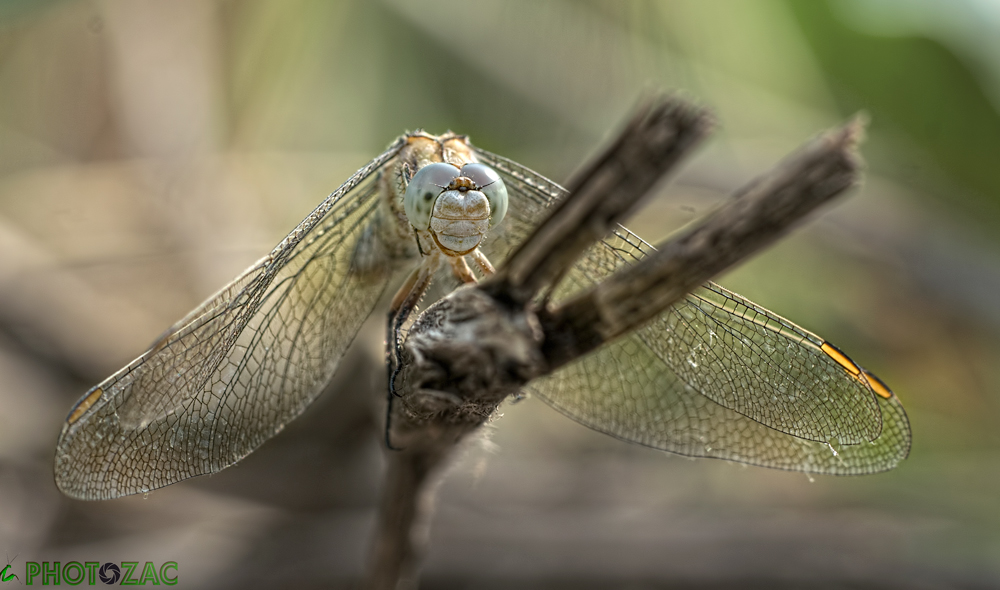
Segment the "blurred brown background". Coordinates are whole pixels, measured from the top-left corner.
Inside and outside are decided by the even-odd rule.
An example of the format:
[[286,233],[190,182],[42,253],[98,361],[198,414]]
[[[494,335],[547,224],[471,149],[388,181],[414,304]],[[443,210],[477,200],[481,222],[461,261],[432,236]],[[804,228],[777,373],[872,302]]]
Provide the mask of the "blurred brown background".
[[638,2],[425,1],[4,0],[0,9],[0,545],[20,574],[28,561],[178,561],[181,586],[195,588],[350,587],[362,570],[380,474],[379,423],[364,410],[364,398],[385,391],[377,319],[324,397],[299,420],[237,467],[138,497],[90,504],[62,498],[51,481],[52,454],[61,424],[79,394],[138,355],[161,331],[270,248],[328,193],[405,129],[468,132],[475,143],[560,180],[593,151],[646,89],[681,89],[716,110],[720,129],[683,172],[631,226],[652,241],[694,218],[812,135],[862,109],[871,114],[866,185],[780,244],[723,278],[721,283],[829,339],[890,384],[907,406],[915,436],[911,457],[892,473],[860,478],[809,477],[707,460],[691,461],[625,444],[586,430],[532,399],[508,407],[482,440],[471,442],[440,488],[423,588],[1000,588],[1000,257],[1000,4],[986,0],[799,0]]

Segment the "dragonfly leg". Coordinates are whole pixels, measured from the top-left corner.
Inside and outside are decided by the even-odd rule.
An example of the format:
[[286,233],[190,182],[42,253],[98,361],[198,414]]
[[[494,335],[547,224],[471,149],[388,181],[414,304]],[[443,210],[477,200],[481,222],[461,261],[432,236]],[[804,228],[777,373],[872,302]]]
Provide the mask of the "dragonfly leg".
[[390,393],[395,394],[394,381],[399,372],[402,356],[401,342],[399,332],[413,310],[419,302],[427,290],[435,272],[440,265],[440,253],[435,251],[424,258],[420,266],[411,273],[394,297],[388,314],[387,331],[387,352],[389,359],[390,378],[389,383]]
[[388,392],[385,439],[388,449],[397,450],[390,442],[390,423],[393,399],[398,396],[395,389],[395,380],[401,370],[402,350],[399,332],[411,313],[427,290],[435,272],[440,265],[440,252],[432,251],[408,277],[394,297],[390,306],[387,319],[386,350],[388,378]]
[[484,276],[489,276],[495,273],[495,269],[487,257],[477,247],[472,254],[474,260]]
[[477,280],[471,269],[463,256],[456,256],[454,257],[449,257],[449,262],[452,268],[454,275],[461,281],[466,284],[476,284]]

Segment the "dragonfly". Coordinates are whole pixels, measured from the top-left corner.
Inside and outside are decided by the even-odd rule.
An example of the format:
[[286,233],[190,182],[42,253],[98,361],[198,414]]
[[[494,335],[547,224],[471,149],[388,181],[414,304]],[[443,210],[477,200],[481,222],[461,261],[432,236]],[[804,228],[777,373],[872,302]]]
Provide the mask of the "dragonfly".
[[[143,493],[196,476],[218,472],[242,459],[300,415],[330,381],[342,356],[394,276],[410,271],[390,305],[390,325],[397,334],[433,280],[471,283],[494,272],[492,261],[502,261],[568,192],[563,187],[526,167],[473,145],[465,135],[414,132],[401,136],[318,205],[274,249],[166,331],[144,354],[84,394],[70,411],[57,444],[54,467],[56,485],[70,497],[93,500]],[[528,385],[529,392],[580,424],[623,440],[685,456],[717,458],[745,464],[822,474],[857,475],[890,470],[909,454],[910,425],[899,399],[883,382],[824,339],[710,281],[642,327]],[[654,248],[628,229],[621,226],[586,252],[551,294],[553,302],[584,289],[647,256]],[[398,352],[400,335],[389,338],[389,353]]]

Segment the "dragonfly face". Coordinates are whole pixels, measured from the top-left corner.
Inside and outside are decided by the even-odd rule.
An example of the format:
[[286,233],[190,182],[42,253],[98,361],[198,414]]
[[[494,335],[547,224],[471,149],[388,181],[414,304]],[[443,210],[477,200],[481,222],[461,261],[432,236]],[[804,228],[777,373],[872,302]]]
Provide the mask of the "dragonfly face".
[[[463,135],[405,134],[329,196],[267,255],[170,328],[146,353],[86,393],[70,411],[56,447],[55,480],[62,492],[80,499],[105,499],[152,490],[197,475],[217,472],[246,456],[302,412],[327,385],[347,347],[380,298],[394,268],[412,268],[390,309],[397,321],[416,304],[438,267],[446,261],[461,282],[476,281],[465,257],[469,256],[483,275],[493,271],[489,259],[501,261],[567,193],[561,186],[518,164],[473,146]],[[889,470],[907,455],[910,443],[909,423],[898,399],[886,385],[819,336],[713,283],[706,284],[641,328],[529,385],[529,390],[570,418],[620,439],[688,456],[713,457],[775,468],[833,474],[861,474]],[[653,247],[621,226],[587,252],[561,282],[552,297],[555,302],[643,258]]]
[[443,163],[432,163],[419,170],[409,182],[404,195],[404,209],[410,224],[418,231],[429,231],[437,247],[449,256],[461,256],[472,252],[484,239],[489,228],[502,221],[507,209],[507,193],[502,180],[496,172],[483,164],[471,163],[458,168],[452,165]]

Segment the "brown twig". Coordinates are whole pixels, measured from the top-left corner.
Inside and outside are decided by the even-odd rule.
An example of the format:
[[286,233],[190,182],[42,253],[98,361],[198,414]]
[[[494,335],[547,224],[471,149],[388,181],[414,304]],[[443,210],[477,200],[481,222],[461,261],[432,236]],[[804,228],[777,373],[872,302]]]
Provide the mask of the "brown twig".
[[[428,517],[429,497],[425,491],[429,474],[465,436],[488,419],[500,403],[538,373],[542,365],[533,316],[520,313],[538,290],[553,282],[591,244],[606,235],[707,132],[710,125],[707,112],[673,97],[659,98],[640,106],[618,138],[570,184],[574,196],[554,206],[549,218],[518,248],[493,279],[474,289],[462,289],[425,311],[416,321],[405,344],[403,368],[399,378],[401,397],[393,407],[389,437],[401,451],[389,451],[387,480],[382,499],[367,587],[374,589],[404,588],[414,586],[417,557],[421,544],[419,531]],[[480,372],[449,372],[455,363],[481,368]],[[459,380],[448,387],[440,385],[453,377]],[[446,371],[432,376],[433,366]],[[431,388],[422,383],[437,383]]]
[[482,288],[495,297],[509,297],[512,302],[521,305],[530,301],[539,290],[560,276],[590,246],[607,235],[630,213],[636,210],[652,192],[653,186],[706,136],[713,123],[707,111],[670,96],[647,102],[640,106],[615,140],[566,184],[571,196],[554,205],[548,217],[512,254],[491,280],[483,283]]
[[379,518],[375,534],[375,543],[372,549],[368,582],[366,587],[372,589],[400,589],[416,587],[420,552],[426,543],[429,516],[431,511],[432,488],[426,483],[431,472],[444,456],[413,448],[389,453],[387,460],[386,478],[379,507]]
[[415,532],[426,522],[427,480],[433,470],[465,436],[483,424],[507,396],[516,393],[530,381],[636,328],[721,271],[777,239],[806,214],[857,182],[859,161],[853,151],[863,126],[857,120],[816,140],[734,196],[728,203],[690,230],[660,246],[653,254],[556,309],[535,309],[536,293],[558,281],[586,249],[613,229],[617,221],[634,208],[671,166],[693,147],[708,128],[706,113],[669,97],[641,108],[619,138],[571,185],[571,191],[489,282],[457,290],[428,308],[415,322],[404,345],[404,364],[398,382],[401,399],[393,407],[391,439],[404,450],[390,453],[388,482],[382,504],[369,588],[402,588],[415,584],[415,563],[420,544]]
[[546,337],[542,349],[550,369],[555,369],[613,339],[637,328],[702,284],[781,237],[810,212],[857,183],[860,161],[854,150],[863,131],[862,120],[854,119],[843,127],[823,135],[804,147],[766,174],[740,190],[722,207],[689,230],[657,247],[656,251],[637,264],[613,276],[555,310],[539,310],[539,318]]

